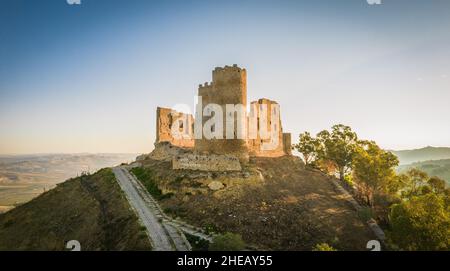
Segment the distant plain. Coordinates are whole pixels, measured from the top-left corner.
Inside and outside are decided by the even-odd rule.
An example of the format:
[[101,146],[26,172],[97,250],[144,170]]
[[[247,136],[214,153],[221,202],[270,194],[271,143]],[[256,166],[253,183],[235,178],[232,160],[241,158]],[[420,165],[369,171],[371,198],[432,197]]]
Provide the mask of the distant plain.
[[83,153],[79,154],[44,154],[22,155],[0,155],[0,213],[4,212],[14,207],[30,200],[47,190],[54,188],[57,184],[70,178],[75,177],[83,172],[94,172],[102,168],[114,166],[124,162],[128,162],[133,161],[138,154],[92,154]]

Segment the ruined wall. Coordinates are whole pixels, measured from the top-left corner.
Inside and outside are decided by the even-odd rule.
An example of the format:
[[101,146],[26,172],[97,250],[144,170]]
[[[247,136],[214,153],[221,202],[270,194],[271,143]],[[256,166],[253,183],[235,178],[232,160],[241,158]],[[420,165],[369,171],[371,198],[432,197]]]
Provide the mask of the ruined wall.
[[283,143],[284,153],[287,155],[292,155],[292,146],[291,137],[291,133],[283,133]]
[[[285,141],[283,135],[279,106],[277,102],[267,99],[260,99],[251,103],[250,114],[256,117],[253,121],[253,125],[257,125],[256,136],[256,140],[252,135],[248,141],[248,147],[250,156],[279,157],[288,154],[285,149]],[[267,130],[268,133],[275,136],[268,138],[261,138],[260,130]],[[249,131],[251,130],[252,120],[249,116]],[[260,124],[265,122],[265,128]],[[262,117],[264,113],[265,118]]]
[[187,169],[191,170],[212,171],[241,171],[241,165],[238,158],[234,156],[226,155],[220,155],[212,154],[208,155],[190,154],[184,154],[186,155],[175,156],[172,161],[172,165],[173,169]]
[[[175,146],[183,147],[187,147],[191,148],[194,147],[193,133],[194,117],[190,114],[186,114],[178,112],[168,108],[164,108],[158,107],[156,117],[156,131],[157,131],[155,144],[164,142],[168,142]],[[179,137],[174,136],[173,129],[179,131]]]
[[[223,116],[223,139],[208,139],[204,138],[195,140],[195,150],[200,153],[229,154],[234,155],[242,161],[248,161],[248,153],[246,139],[238,139],[236,132],[238,119],[236,113],[234,117],[235,123],[235,131],[233,139],[226,139],[226,104],[242,104],[244,107],[244,112],[246,112],[247,96],[247,81],[246,70],[239,68],[237,65],[229,66],[215,68],[212,74],[212,82],[199,86],[198,95],[202,97],[202,105],[201,110],[204,110],[206,105],[213,103],[222,106]],[[202,127],[204,127],[206,122],[212,117],[204,116],[202,119]],[[243,120],[246,127],[246,118],[244,114]]]

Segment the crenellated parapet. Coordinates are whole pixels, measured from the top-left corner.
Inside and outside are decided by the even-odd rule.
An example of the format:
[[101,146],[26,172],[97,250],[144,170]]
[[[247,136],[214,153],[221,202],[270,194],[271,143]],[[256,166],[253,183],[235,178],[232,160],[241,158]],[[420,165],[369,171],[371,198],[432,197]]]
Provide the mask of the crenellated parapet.
[[226,72],[227,73],[241,73],[246,72],[246,70],[245,68],[241,68],[236,64],[231,65],[233,66],[229,66],[227,65],[223,67],[215,67],[214,71],[213,69],[213,74],[222,73]]
[[200,84],[198,88],[198,96],[207,96],[212,95],[213,91],[214,91],[213,84],[212,82],[205,82],[204,84]]

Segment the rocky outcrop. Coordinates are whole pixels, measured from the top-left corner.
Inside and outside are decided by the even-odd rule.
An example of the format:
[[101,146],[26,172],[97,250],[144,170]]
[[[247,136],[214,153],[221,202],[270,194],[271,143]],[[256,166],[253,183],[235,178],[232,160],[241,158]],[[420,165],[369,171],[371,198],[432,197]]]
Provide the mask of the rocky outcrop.
[[155,146],[154,150],[149,154],[142,155],[138,157],[137,157],[136,161],[138,161],[138,162],[143,160],[150,159],[161,161],[172,161],[173,157],[175,157],[184,154],[188,153],[191,151],[189,149],[176,146],[173,145],[169,142],[159,142],[161,143],[156,143]]
[[217,181],[213,181],[209,183],[208,186],[211,190],[219,190],[224,188],[224,186],[222,182]]

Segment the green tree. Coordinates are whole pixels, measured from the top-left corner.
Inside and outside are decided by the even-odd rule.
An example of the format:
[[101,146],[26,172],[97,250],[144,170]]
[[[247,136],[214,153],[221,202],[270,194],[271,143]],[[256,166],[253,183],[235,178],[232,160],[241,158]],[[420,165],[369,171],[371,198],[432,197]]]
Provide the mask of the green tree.
[[356,133],[354,133],[350,127],[340,124],[332,126],[331,134],[328,130],[321,131],[317,136],[318,144],[318,153],[319,159],[330,161],[334,163],[338,171],[340,180],[343,181],[346,173],[351,167],[352,162],[355,154],[358,143],[358,139]]
[[389,189],[391,184],[396,181],[395,167],[398,166],[399,162],[398,158],[390,152],[382,150],[374,141],[360,141],[353,158],[353,171],[354,179],[357,183],[358,189],[363,195],[369,205],[373,207],[374,203],[374,193],[388,193],[392,190]]
[[447,192],[448,194],[445,181],[437,177],[430,177],[424,172],[416,168],[412,168],[404,174],[399,175],[400,185],[399,191],[402,198],[405,199],[430,193],[440,194],[445,195]]
[[392,241],[402,249],[407,250],[450,250],[450,210],[444,195],[438,195],[434,193],[429,193],[421,196],[413,196],[409,199],[405,200],[401,203],[393,205],[390,212],[391,236]]
[[295,149],[302,154],[305,165],[309,165],[317,159],[318,153],[318,144],[319,144],[316,138],[313,138],[309,132],[305,132],[299,135],[299,143],[294,145],[294,149]]
[[406,182],[403,184],[402,195],[405,198],[420,195],[422,190],[421,188],[425,185],[426,185],[429,178],[427,174],[427,173],[415,168],[411,168],[406,174],[407,178],[405,178]]
[[428,181],[428,183],[432,189],[434,193],[439,194],[445,194],[446,192],[446,181],[438,177],[431,177]]

